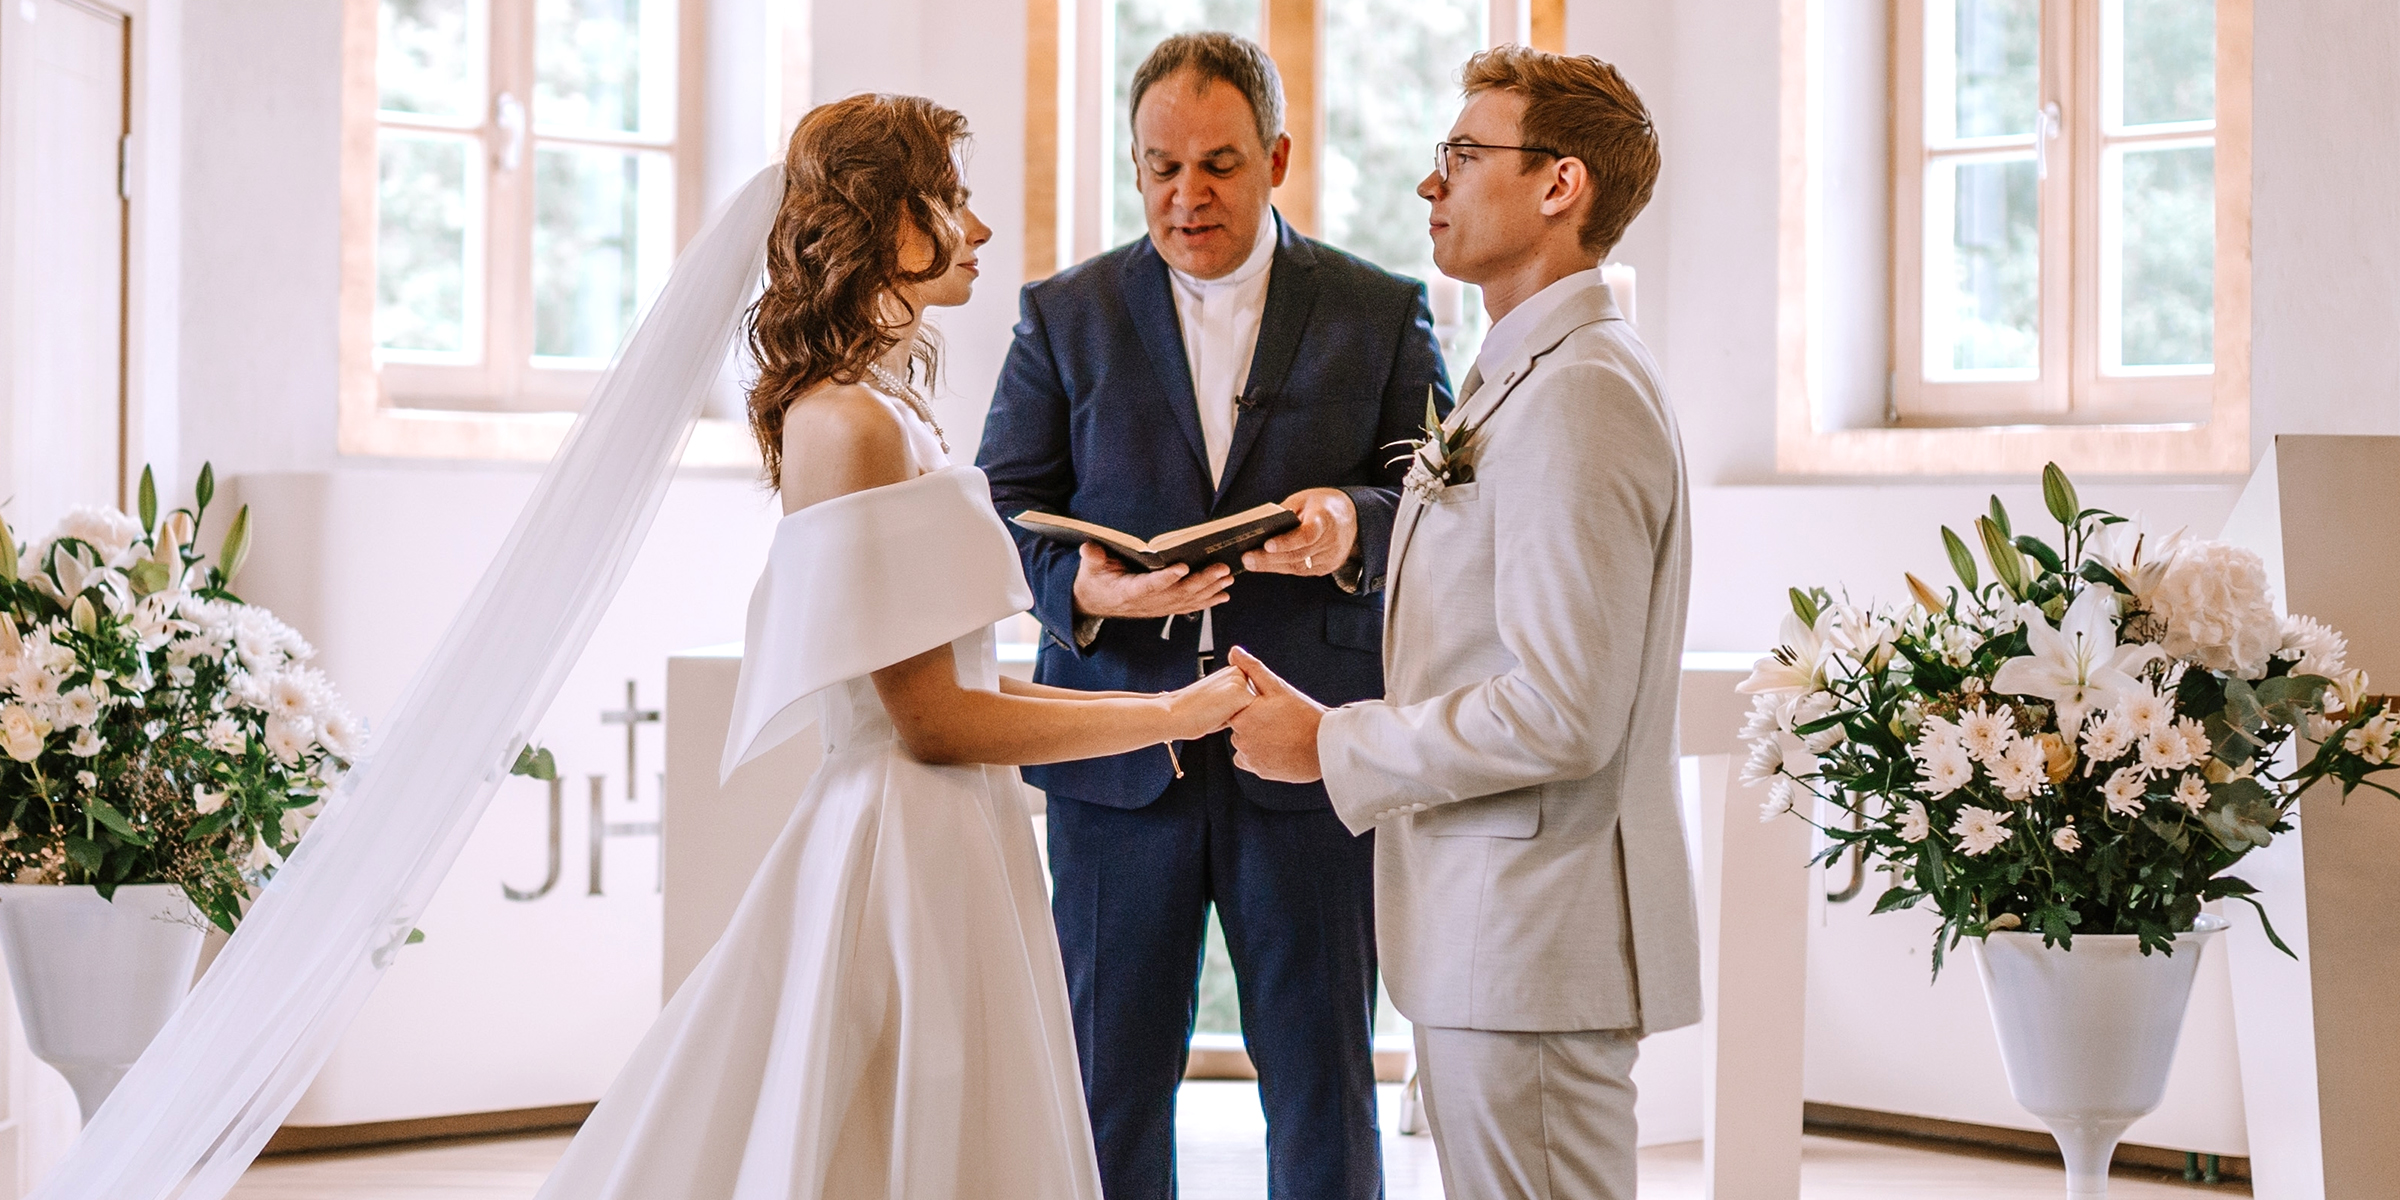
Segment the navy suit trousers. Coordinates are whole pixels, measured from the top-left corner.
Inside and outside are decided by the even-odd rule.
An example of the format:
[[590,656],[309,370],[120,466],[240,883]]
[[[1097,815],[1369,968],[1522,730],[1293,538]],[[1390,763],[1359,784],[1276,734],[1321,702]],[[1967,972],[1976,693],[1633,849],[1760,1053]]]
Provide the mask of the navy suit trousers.
[[1372,1015],[1376,986],[1372,883],[1373,834],[1353,837],[1329,809],[1272,811],[1244,797],[1235,782],[1228,735],[1220,734],[1181,747],[1186,774],[1149,806],[1128,810],[1050,796],[1047,816],[1054,905],[1071,997],[1077,1044],[1107,1200],[1171,1200],[1176,1194],[1174,1112],[1195,1016],[1207,910],[1215,904],[1237,977],[1244,1039],[1259,1073],[1272,1200],[1376,1200],[1383,1195],[1372,1057]]

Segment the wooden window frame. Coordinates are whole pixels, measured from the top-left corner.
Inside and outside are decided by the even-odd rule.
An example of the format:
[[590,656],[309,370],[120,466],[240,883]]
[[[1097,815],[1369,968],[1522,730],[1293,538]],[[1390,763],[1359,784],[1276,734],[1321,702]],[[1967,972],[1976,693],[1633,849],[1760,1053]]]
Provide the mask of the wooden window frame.
[[[2044,216],[2073,210],[2074,235],[2043,238],[2043,364],[2040,384],[1922,383],[1923,100],[1922,0],[1895,0],[1892,11],[1892,395],[1885,427],[1821,428],[1811,392],[1810,330],[1824,315],[1811,310],[1811,166],[1818,99],[1808,77],[1819,63],[1811,32],[1820,0],[1784,0],[1781,15],[1782,90],[1779,182],[1777,468],[1788,473],[1848,475],[1982,475],[2030,473],[2050,461],[2087,474],[2232,474],[2249,469],[2251,0],[2218,0],[2216,156],[2215,365],[2210,375],[2104,376],[2098,368],[2098,187],[2073,188],[2075,177],[2097,179],[2100,157],[2097,5],[2045,0],[2045,63],[2074,62],[2075,70],[2055,82],[2046,74],[2043,95],[2062,99],[2062,134],[2054,146]],[[2087,53],[2068,55],[2067,12]]]
[[[484,361],[470,367],[378,362],[373,331],[376,290],[378,136],[382,126],[376,76],[379,0],[344,0],[340,323],[339,450],[344,455],[544,461],[556,451],[600,370],[540,368],[515,360],[530,356],[530,251],[532,157],[539,142],[584,143],[587,139],[541,135],[527,123],[519,168],[495,179],[485,204],[518,206],[523,237],[487,235],[482,277],[468,282],[484,293]],[[627,137],[624,143],[674,153],[674,234],[678,251],[697,230],[702,214],[707,0],[679,0],[676,17],[675,115],[671,139]],[[485,91],[530,96],[533,80],[515,78],[497,63],[533,61],[534,0],[488,0],[494,69]],[[755,467],[757,457],[747,430],[738,421],[700,421],[684,453],[685,466]],[[493,121],[488,106],[481,123],[460,131],[486,137]]]
[[[1099,122],[1121,120],[1095,86],[1101,59],[1099,6],[1112,0],[1027,0],[1028,34],[1025,155],[1025,279],[1038,280],[1100,251],[1101,166],[1089,162],[1101,144]],[[1259,41],[1275,61],[1284,86],[1293,151],[1285,183],[1275,194],[1276,207],[1302,234],[1317,232],[1322,183],[1319,164],[1324,138],[1322,0],[1262,0]],[[1487,0],[1486,45],[1522,42],[1551,52],[1565,52],[1567,0]]]

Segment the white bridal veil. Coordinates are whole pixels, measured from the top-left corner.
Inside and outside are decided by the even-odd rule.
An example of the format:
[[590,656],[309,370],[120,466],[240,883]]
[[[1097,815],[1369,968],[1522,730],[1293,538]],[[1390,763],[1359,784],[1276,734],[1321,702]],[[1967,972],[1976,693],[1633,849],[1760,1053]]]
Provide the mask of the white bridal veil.
[[33,1196],[37,1200],[218,1200],[228,1192],[301,1095],[401,946],[613,597],[647,529],[763,270],[765,243],[782,193],[782,168],[772,166],[752,179],[683,252],[656,303],[603,378],[472,596],[388,717],[369,759],[354,770],[200,984]]

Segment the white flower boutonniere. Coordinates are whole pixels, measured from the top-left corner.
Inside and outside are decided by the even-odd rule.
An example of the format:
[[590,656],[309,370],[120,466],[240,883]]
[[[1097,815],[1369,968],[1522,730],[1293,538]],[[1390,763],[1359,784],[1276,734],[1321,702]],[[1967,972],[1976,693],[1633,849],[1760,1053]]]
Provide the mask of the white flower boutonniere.
[[1403,489],[1430,504],[1448,486],[1473,481],[1473,465],[1467,460],[1468,448],[1476,428],[1463,425],[1455,430],[1445,428],[1435,404],[1434,389],[1429,387],[1423,433],[1420,439],[1392,444],[1408,448],[1408,453],[1399,457],[1408,459],[1410,464],[1403,481]]

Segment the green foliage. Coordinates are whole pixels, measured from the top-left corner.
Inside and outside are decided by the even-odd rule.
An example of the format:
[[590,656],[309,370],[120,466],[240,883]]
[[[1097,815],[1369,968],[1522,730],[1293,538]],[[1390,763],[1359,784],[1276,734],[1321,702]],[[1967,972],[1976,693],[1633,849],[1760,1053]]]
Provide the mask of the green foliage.
[[177,884],[218,926],[232,930],[253,891],[295,847],[310,815],[347,764],[353,724],[321,675],[300,665],[310,651],[294,632],[225,589],[251,539],[246,515],[235,518],[213,564],[196,547],[214,490],[213,469],[202,466],[193,507],[160,513],[155,476],[145,469],[138,492],[137,515],[73,516],[30,553],[0,524],[0,652],[0,879],[96,886],[105,896],[126,885]]
[[512,776],[522,776],[541,781],[554,781],[560,777],[552,750],[527,744],[521,748],[509,772]]
[[[1968,543],[1945,525],[1942,545],[1964,589],[1944,597],[1910,578],[1915,604],[1903,610],[1866,609],[1817,589],[1790,589],[1791,608],[1819,649],[1784,646],[1752,681],[1777,746],[1760,750],[1783,795],[1769,804],[1817,823],[1810,793],[1830,808],[1817,861],[1831,862],[1855,850],[1894,874],[1874,911],[1929,905],[1941,918],[1934,949],[1935,971],[1961,939],[2020,929],[2064,948],[2079,934],[2136,935],[2146,951],[2167,951],[2211,900],[2259,904],[2253,886],[2227,873],[2245,856],[2290,829],[2298,794],[2322,780],[2392,792],[2374,776],[2400,767],[2400,715],[2363,693],[2363,676],[2302,673],[2306,650],[2275,650],[2251,677],[2169,657],[2160,646],[2170,617],[2131,584],[2158,587],[2158,568],[2127,549],[2136,536],[2110,533],[2124,518],[2088,507],[2055,464],[2042,473],[2044,509],[2061,524],[2059,542],[2014,532],[1998,498],[1973,523],[1993,580],[1984,582]],[[2043,661],[2025,619],[2057,627],[2096,589],[2111,641],[2080,670],[2123,660],[2130,690],[2095,691],[2062,726],[2063,692],[2004,693],[1998,684],[2035,685],[2029,657]],[[2005,748],[2032,743],[2035,767],[2005,763]],[[2135,724],[2144,702],[2164,713]]]

